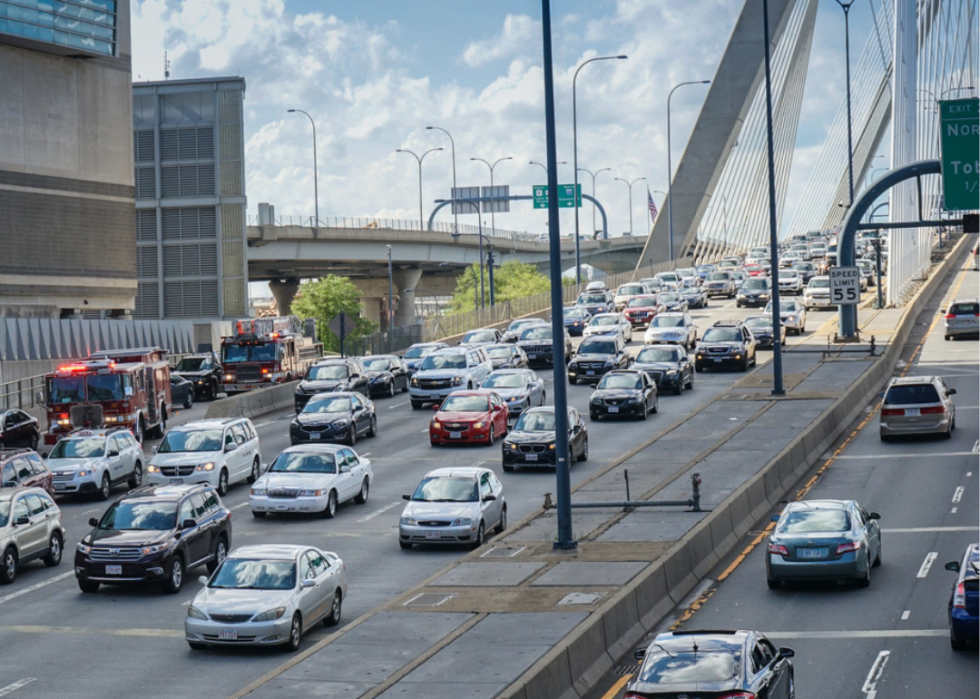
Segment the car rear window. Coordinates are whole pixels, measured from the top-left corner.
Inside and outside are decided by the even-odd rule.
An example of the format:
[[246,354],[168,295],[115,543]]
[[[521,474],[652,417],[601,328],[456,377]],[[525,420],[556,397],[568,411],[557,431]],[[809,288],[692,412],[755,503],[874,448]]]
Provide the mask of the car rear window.
[[980,314],[980,304],[976,303],[955,303],[950,306],[948,313],[954,315],[976,315]]
[[659,653],[648,657],[641,670],[640,681],[659,685],[682,684],[713,682],[723,682],[737,677],[741,654],[722,652],[672,652],[671,654]]
[[785,534],[827,532],[842,532],[851,530],[849,514],[843,510],[829,509],[814,509],[787,513],[779,525],[779,532]]
[[935,403],[940,401],[938,393],[933,385],[929,384],[897,385],[890,388],[886,394],[885,399],[885,404],[902,404]]

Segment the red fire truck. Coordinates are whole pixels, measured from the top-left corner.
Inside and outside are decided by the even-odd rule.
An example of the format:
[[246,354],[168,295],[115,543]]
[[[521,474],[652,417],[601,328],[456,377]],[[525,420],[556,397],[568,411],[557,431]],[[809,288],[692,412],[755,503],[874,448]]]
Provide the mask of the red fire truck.
[[243,319],[235,323],[235,336],[223,338],[221,346],[221,361],[224,371],[222,379],[223,390],[229,395],[291,381],[303,376],[310,364],[322,355],[322,345],[303,335],[299,320],[294,316]]
[[145,435],[162,437],[171,403],[169,367],[166,350],[157,348],[103,351],[93,354],[87,359],[64,366],[46,376],[44,397],[49,426],[44,439],[46,445],[54,445],[61,436],[79,428],[126,427],[142,442]]

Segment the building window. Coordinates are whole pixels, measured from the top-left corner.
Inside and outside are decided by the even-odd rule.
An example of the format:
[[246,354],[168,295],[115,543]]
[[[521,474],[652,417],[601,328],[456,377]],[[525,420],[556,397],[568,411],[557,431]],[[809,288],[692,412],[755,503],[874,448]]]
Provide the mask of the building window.
[[0,0],[0,34],[6,34],[89,53],[112,56],[116,55],[116,0],[7,0],[6,0]]

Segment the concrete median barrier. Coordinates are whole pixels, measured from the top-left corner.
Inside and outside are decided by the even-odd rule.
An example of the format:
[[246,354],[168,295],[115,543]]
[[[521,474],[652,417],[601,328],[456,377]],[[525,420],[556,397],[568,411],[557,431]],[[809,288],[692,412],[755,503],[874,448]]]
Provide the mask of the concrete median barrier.
[[218,418],[241,417],[254,418],[269,413],[293,407],[295,388],[299,382],[295,381],[267,388],[259,389],[213,401],[208,407],[206,414],[207,419]]

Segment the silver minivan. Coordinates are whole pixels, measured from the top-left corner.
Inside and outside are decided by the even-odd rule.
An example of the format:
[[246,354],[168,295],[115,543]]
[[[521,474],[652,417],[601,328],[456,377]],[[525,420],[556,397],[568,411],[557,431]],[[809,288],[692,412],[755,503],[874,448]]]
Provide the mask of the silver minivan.
[[957,390],[948,387],[941,377],[934,376],[897,377],[890,381],[885,391],[880,414],[880,435],[882,442],[896,436],[923,434],[940,434],[949,439],[955,426],[955,406],[951,397]]
[[57,566],[61,562],[66,531],[61,522],[61,511],[49,494],[41,488],[16,488],[12,489],[0,489],[0,549],[3,553],[0,563],[0,583],[9,584],[13,582],[21,566],[31,561],[40,559],[49,567]]

